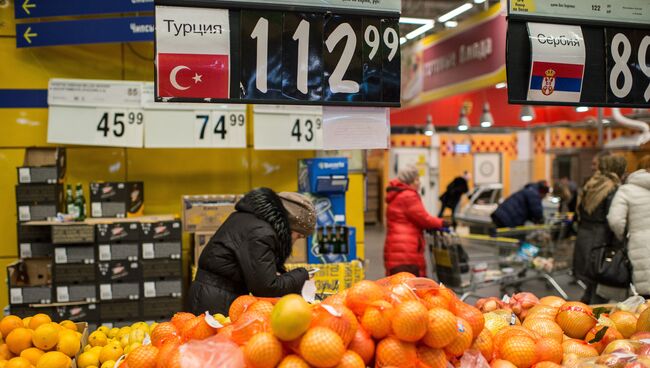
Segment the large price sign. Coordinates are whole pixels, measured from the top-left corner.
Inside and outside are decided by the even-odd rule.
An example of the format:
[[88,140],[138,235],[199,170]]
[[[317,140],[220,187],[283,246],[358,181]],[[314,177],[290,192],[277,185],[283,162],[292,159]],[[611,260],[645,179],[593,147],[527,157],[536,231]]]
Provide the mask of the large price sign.
[[[509,102],[524,104],[557,104],[579,106],[638,107],[645,108],[650,107],[650,2],[632,0],[627,2],[580,0],[564,6],[562,1],[541,0],[529,1],[510,0],[511,17],[509,21],[507,61]],[[585,18],[575,18],[581,12],[585,14]]]
[[[156,7],[157,89],[157,101],[227,102],[320,105],[363,105],[392,107],[400,105],[400,40],[397,12],[368,16],[368,11],[354,12],[349,9],[313,11],[313,6],[307,11],[280,11],[258,10],[252,5],[242,8],[227,7],[233,3],[215,1],[213,6],[222,8],[204,8],[160,5]],[[186,2],[178,0],[164,3],[181,5]],[[257,8],[269,9],[266,5]]]
[[323,112],[321,107],[264,105],[255,105],[254,110],[255,127],[254,132],[254,143],[255,149],[264,150],[314,150],[323,148],[323,136],[322,127]]

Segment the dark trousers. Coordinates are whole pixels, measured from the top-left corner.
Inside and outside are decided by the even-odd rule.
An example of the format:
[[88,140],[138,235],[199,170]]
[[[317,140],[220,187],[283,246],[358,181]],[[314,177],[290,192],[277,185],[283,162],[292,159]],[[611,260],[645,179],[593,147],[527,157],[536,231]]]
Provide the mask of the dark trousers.
[[455,227],[456,224],[455,213],[457,206],[451,206],[447,204],[443,203],[440,211],[438,217],[441,218],[443,217],[444,213],[444,212],[447,208],[451,209],[452,214],[451,215],[452,222]]
[[608,300],[599,296],[596,292],[597,287],[597,283],[592,281],[588,281],[582,280],[586,283],[586,288],[584,293],[580,301],[588,305],[593,304],[603,304],[608,302]]

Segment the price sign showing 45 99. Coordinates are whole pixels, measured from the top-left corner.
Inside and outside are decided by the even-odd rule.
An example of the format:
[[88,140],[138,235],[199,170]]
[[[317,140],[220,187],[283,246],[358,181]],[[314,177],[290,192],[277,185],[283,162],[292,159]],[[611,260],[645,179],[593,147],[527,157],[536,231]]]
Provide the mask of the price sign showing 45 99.
[[96,124],[96,131],[95,142],[118,146],[130,142],[142,144],[144,117],[144,112],[141,110],[127,110],[117,109],[103,110],[99,109],[98,112],[99,117]]

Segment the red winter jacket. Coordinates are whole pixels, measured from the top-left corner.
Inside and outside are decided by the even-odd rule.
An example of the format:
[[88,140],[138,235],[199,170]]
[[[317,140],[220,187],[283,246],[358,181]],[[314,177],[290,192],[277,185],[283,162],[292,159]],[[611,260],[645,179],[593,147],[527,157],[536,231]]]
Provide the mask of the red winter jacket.
[[415,265],[419,268],[420,276],[426,276],[426,266],[424,254],[425,244],[422,230],[442,227],[443,223],[441,219],[430,215],[426,210],[417,191],[395,178],[389,184],[386,197],[387,207],[386,215],[387,221],[387,231],[384,249],[384,256],[385,268],[387,275],[392,268],[403,265]]

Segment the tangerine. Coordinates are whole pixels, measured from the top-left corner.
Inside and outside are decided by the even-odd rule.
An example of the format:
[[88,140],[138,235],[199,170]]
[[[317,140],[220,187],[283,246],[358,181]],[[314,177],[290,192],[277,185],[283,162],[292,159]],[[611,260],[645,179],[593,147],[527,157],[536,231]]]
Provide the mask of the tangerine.
[[611,314],[610,314],[609,318],[613,321],[615,325],[617,330],[622,334],[624,338],[629,339],[636,331],[637,321],[637,317],[633,313],[625,311],[617,311]]
[[228,315],[230,319],[233,323],[238,321],[238,320],[243,313],[247,311],[248,307],[257,301],[256,297],[249,295],[242,295],[235,299],[230,306],[229,310]]
[[273,368],[281,361],[283,352],[282,345],[278,339],[269,332],[263,332],[255,335],[247,342],[243,349],[244,356],[247,362],[247,367],[254,368]]
[[409,342],[415,342],[421,339],[427,333],[428,321],[428,311],[419,301],[407,301],[397,305],[392,322],[391,326],[394,333],[401,340]]
[[216,329],[212,327],[205,321],[205,315],[200,315],[190,320],[186,321],[184,325],[181,330],[181,337],[183,341],[196,340],[202,340],[209,337],[214,335],[216,333]]
[[365,311],[361,320],[361,326],[376,339],[381,339],[389,335],[391,331],[391,323],[394,313],[394,307],[386,301],[380,300],[372,303]]
[[126,358],[125,361],[129,368],[155,368],[157,363],[158,348],[151,345],[143,345],[136,348],[129,353]]
[[455,340],[458,335],[458,328],[457,317],[447,310],[440,308],[433,308],[428,312],[427,331],[422,341],[427,345],[433,348],[443,348]]
[[13,354],[18,355],[24,350],[32,347],[32,337],[33,333],[32,330],[21,327],[13,329],[6,338],[5,341],[9,349]]
[[310,328],[300,340],[299,349],[301,356],[311,365],[320,368],[332,367],[339,363],[346,350],[341,337],[335,332],[328,328],[319,326]]
[[536,363],[536,345],[534,340],[525,336],[513,336],[506,340],[501,347],[500,354],[502,358],[512,363],[519,368],[527,368]]
[[0,332],[5,339],[13,329],[17,328],[22,327],[29,327],[24,325],[22,319],[14,315],[10,315],[3,318],[0,322]]
[[32,365],[36,366],[39,359],[44,353],[43,351],[37,348],[32,347],[24,350],[21,352],[20,357],[24,358],[28,360],[29,360]]
[[362,316],[367,306],[376,301],[384,299],[386,295],[386,291],[374,282],[369,280],[364,280],[355,284],[347,291],[346,304],[357,316]]
[[273,310],[274,306],[271,302],[263,300],[259,300],[250,305],[246,311],[255,311],[267,316],[268,317],[270,317]]
[[41,325],[33,332],[32,339],[33,345],[38,348],[45,351],[49,350],[55,347],[59,340],[59,330],[54,326],[58,326],[54,323],[46,323]]
[[488,329],[484,329],[474,341],[471,348],[479,351],[487,361],[492,360],[494,349],[493,337],[491,333]]
[[43,324],[50,323],[52,322],[51,317],[47,315],[42,313],[38,313],[32,317],[29,323],[29,328],[33,330],[35,330],[40,326]]
[[366,368],[366,365],[362,358],[354,351],[348,350],[343,355],[339,363],[335,368]]
[[423,363],[429,368],[440,368],[447,367],[448,362],[445,353],[442,349],[433,348],[426,346],[419,346],[417,349],[417,357],[419,361]]
[[563,340],[564,333],[561,327],[556,323],[552,320],[548,319],[533,318],[527,317],[524,321],[522,325],[524,327],[539,334],[542,337],[547,337],[556,340],[560,345]]
[[271,331],[270,324],[267,318],[259,312],[244,312],[237,321],[233,326],[231,340],[240,345],[245,345],[251,337],[258,333]]
[[314,309],[314,313],[311,324],[311,327],[315,327],[320,326],[329,328],[338,334],[342,339],[345,346],[347,347],[354,337],[359,326],[358,320],[353,312],[345,306],[339,305],[334,306],[321,306]]
[[646,308],[639,316],[636,327],[636,332],[650,332],[650,308]]
[[310,368],[308,364],[302,358],[297,355],[292,354],[285,357],[280,363],[277,368]]
[[559,364],[562,362],[564,352],[561,343],[555,339],[546,337],[544,337],[536,342],[536,361],[540,362],[542,361],[553,362]]
[[190,320],[196,317],[195,316],[195,315],[191,313],[183,312],[179,312],[175,313],[171,320],[172,324],[180,331],[185,323]]
[[478,308],[469,305],[457,299],[452,305],[453,310],[452,311],[456,316],[461,318],[466,321],[471,325],[473,333],[473,337],[476,338],[481,332],[484,328],[485,322],[484,316]]
[[415,366],[417,359],[417,351],[415,345],[411,343],[401,341],[395,337],[387,337],[379,342],[376,349],[376,368],[401,367],[411,367]]
[[473,338],[473,333],[471,325],[466,321],[459,317],[457,317],[457,324],[458,334],[454,340],[443,348],[448,355],[457,357],[462,355],[472,344]]
[[585,335],[596,325],[597,321],[593,316],[592,309],[584,303],[578,302],[567,302],[560,308],[555,320],[568,337],[579,339],[584,339]]
[[32,365],[30,361],[25,358],[21,357],[15,357],[11,359],[6,363],[5,368],[32,368]]
[[151,341],[152,345],[158,347],[162,345],[167,341],[172,340],[179,340],[179,332],[172,322],[162,322],[157,325],[151,332]]
[[356,332],[354,337],[351,342],[348,348],[352,351],[356,352],[363,360],[367,365],[371,362],[374,356],[375,350],[375,342],[365,330],[361,327],[359,327]]

